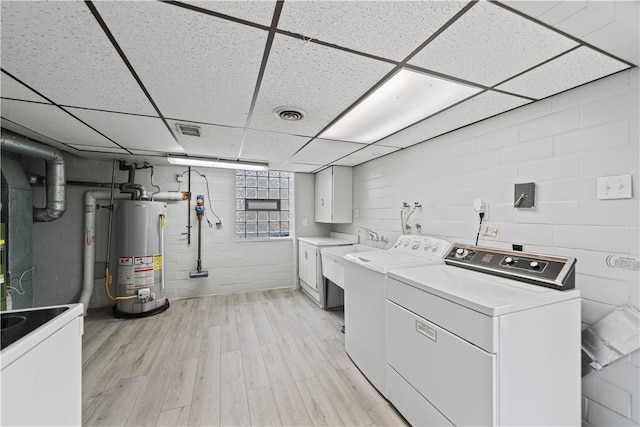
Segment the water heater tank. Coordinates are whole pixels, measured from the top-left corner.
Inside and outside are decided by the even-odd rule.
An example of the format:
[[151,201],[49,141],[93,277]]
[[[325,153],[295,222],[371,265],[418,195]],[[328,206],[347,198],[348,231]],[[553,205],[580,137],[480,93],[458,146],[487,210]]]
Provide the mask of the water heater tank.
[[117,298],[113,311],[115,317],[143,317],[159,313],[169,308],[169,302],[164,294],[163,257],[163,237],[167,206],[165,202],[139,201],[131,200],[119,202],[117,243],[118,255]]

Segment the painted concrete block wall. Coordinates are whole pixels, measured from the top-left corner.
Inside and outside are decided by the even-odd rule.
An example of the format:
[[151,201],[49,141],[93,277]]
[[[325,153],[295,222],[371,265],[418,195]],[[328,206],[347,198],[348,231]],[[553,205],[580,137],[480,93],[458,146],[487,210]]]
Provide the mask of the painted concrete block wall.
[[[639,110],[638,69],[634,69],[555,96],[355,167],[353,207],[360,210],[360,216],[349,226],[334,226],[335,231],[359,233],[362,242],[366,243],[365,227],[390,238],[390,246],[401,233],[400,212],[403,201],[423,204],[411,217],[409,224],[415,234],[417,224],[421,225],[421,233],[443,237],[453,242],[474,243],[478,226],[478,217],[472,207],[473,199],[482,198],[490,205],[483,225],[498,228],[498,237],[481,236],[479,245],[510,248],[513,243],[523,244],[526,251],[572,256],[577,258],[577,286],[581,291],[583,328],[591,325],[619,306],[630,304],[640,308],[639,251]],[[583,383],[584,425],[638,425],[640,386],[639,356],[638,351],[585,378]],[[625,200],[597,200],[597,177],[632,174],[633,198]],[[514,209],[514,183],[536,182],[535,208],[530,209]],[[633,260],[624,268],[611,267],[622,257]]]
[[[167,298],[173,299],[292,286],[295,284],[293,238],[264,241],[235,241],[235,170],[195,168],[207,177],[209,184],[209,195],[205,179],[193,171],[191,189],[193,200],[189,211],[186,201],[168,202],[165,248],[165,285]],[[33,237],[35,265],[34,292],[36,306],[61,304],[78,301],[82,287],[84,222],[84,192],[94,188],[69,185],[67,189],[67,210],[61,219],[47,224],[34,224]],[[106,295],[104,287],[104,263],[106,256],[109,209],[99,208],[96,213],[96,277],[90,308],[113,305]],[[65,154],[67,180],[110,183],[112,174],[112,161],[89,161]],[[211,229],[205,220],[202,225],[202,268],[210,273],[207,278],[189,279],[189,272],[196,271],[197,249],[197,224],[195,212],[195,197],[198,193],[205,196],[206,216],[213,225]],[[176,181],[176,174],[186,172],[187,167],[155,167],[153,181],[165,191],[187,191],[187,174],[181,184]],[[136,171],[136,183],[143,184],[149,193],[155,191],[151,184],[150,168]],[[111,272],[114,276],[113,293],[117,276],[117,235],[114,231],[111,255]],[[36,173],[44,173],[44,163],[36,160],[24,162],[25,170]],[[44,205],[44,188],[34,190],[34,205]],[[224,220],[221,228],[215,227],[216,219],[210,210],[209,197],[213,210]],[[191,215],[191,244],[187,245],[187,215]],[[127,172],[117,171],[116,182],[127,182]],[[98,204],[105,206],[109,204],[109,200],[98,200]],[[117,215],[114,215],[114,230],[117,230]]]

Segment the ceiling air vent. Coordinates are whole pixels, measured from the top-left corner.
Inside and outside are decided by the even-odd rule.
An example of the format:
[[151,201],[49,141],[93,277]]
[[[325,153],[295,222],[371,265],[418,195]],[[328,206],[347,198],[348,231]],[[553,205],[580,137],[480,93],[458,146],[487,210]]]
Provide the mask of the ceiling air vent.
[[287,121],[299,121],[303,119],[307,114],[303,110],[296,107],[282,106],[274,109],[274,114],[281,119]]
[[176,123],[176,127],[179,133],[186,136],[200,137],[201,135],[201,131],[199,126]]

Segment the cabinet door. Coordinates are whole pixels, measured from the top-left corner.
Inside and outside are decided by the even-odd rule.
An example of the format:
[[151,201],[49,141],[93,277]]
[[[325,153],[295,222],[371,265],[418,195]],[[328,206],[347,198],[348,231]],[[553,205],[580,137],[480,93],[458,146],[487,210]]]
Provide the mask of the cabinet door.
[[308,255],[307,253],[309,245],[305,244],[306,243],[299,242],[298,252],[299,258],[299,272],[298,277],[307,284],[307,277],[308,273],[307,268],[308,263],[307,261]]
[[315,222],[330,223],[332,219],[331,217],[332,203],[332,183],[333,179],[332,174],[332,168],[329,168],[315,174]]

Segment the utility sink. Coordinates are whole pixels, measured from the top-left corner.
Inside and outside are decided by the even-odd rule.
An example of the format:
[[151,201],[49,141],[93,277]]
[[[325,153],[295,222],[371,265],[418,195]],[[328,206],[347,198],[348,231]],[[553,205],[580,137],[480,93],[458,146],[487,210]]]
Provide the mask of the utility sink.
[[47,308],[28,310],[13,312],[4,312],[0,313],[1,325],[0,338],[1,344],[0,349],[4,349],[42,326],[70,308],[68,307],[52,307]]

